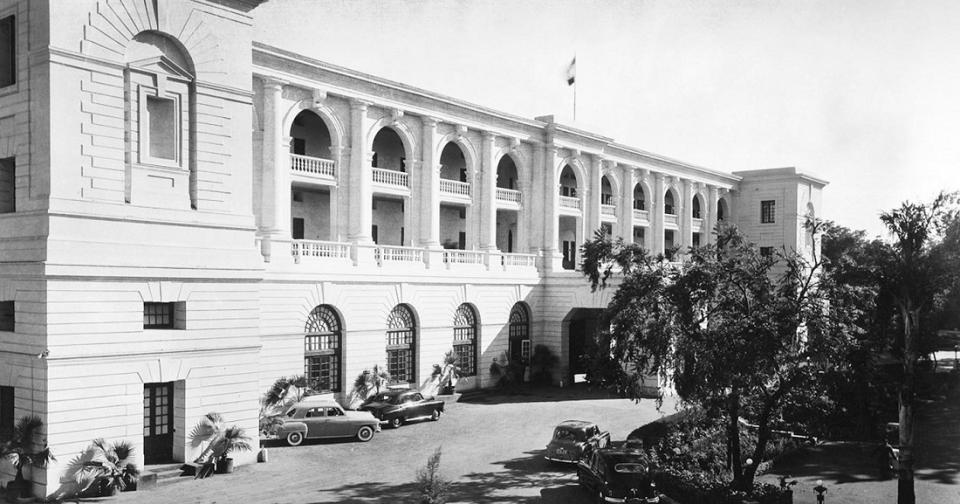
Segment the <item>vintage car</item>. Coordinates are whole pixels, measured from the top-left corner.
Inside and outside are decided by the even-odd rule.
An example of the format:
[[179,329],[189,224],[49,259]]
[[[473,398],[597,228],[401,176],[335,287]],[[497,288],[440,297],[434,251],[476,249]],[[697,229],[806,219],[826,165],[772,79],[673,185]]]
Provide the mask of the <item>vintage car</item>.
[[642,451],[627,447],[603,448],[590,450],[577,464],[578,481],[581,487],[595,498],[596,502],[613,502],[630,504],[674,502],[662,496],[658,495]]
[[376,394],[365,401],[358,410],[369,412],[379,420],[385,422],[396,429],[407,421],[425,419],[438,420],[444,410],[444,402],[430,397],[425,397],[419,392],[415,390],[392,390]]
[[577,463],[589,448],[606,448],[610,442],[610,432],[601,432],[599,428],[595,423],[577,420],[568,420],[559,424],[554,430],[553,435],[546,449],[545,458],[551,462]]
[[371,440],[376,432],[380,431],[379,420],[373,417],[369,412],[349,411],[344,410],[336,401],[329,399],[315,399],[311,398],[295,404],[288,409],[277,432],[278,437],[285,440],[289,445],[294,446],[301,444],[304,439],[352,437],[365,442]]

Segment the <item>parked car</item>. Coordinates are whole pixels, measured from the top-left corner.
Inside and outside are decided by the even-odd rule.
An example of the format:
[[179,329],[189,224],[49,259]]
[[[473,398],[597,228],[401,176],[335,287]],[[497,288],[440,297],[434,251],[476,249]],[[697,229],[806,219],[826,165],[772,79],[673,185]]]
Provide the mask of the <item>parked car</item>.
[[629,448],[602,448],[591,450],[577,463],[578,481],[581,487],[591,495],[596,497],[596,502],[614,502],[630,504],[669,502],[658,495],[642,451]]
[[601,432],[599,428],[595,423],[577,420],[567,420],[559,424],[554,430],[553,436],[546,449],[545,458],[551,462],[577,463],[587,452],[591,448],[606,448],[610,442],[610,433],[605,431]]
[[301,444],[304,439],[354,437],[363,442],[371,440],[376,432],[381,431],[379,420],[374,417],[369,412],[349,411],[344,410],[336,401],[328,399],[311,399],[293,405],[287,412],[277,432],[278,437],[285,440],[289,445],[294,446]]
[[392,390],[374,395],[364,401],[359,410],[371,413],[376,418],[396,428],[411,420],[428,419],[435,421],[439,419],[444,410],[444,402],[431,397],[424,397],[420,392],[413,390]]

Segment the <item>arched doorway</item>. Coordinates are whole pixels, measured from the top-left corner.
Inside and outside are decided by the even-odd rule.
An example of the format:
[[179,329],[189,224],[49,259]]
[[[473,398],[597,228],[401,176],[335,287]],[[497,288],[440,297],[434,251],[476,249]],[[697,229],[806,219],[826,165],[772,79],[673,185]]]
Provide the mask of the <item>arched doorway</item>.
[[342,366],[342,326],[339,317],[333,307],[326,305],[319,305],[312,310],[307,319],[305,326],[304,349],[304,374],[308,382],[313,389],[320,391],[340,392],[342,388],[341,370]]
[[390,374],[392,383],[416,383],[416,334],[417,328],[414,313],[408,305],[401,304],[395,306],[388,316],[386,333],[387,369]]
[[521,302],[517,302],[512,309],[509,318],[509,336],[508,334],[509,356],[511,361],[521,362],[526,365],[529,361],[531,351],[530,332],[530,314],[529,309],[525,303]]
[[453,348],[461,376],[475,376],[477,372],[477,340],[478,326],[476,312],[471,305],[464,303],[459,306],[454,315],[453,326]]

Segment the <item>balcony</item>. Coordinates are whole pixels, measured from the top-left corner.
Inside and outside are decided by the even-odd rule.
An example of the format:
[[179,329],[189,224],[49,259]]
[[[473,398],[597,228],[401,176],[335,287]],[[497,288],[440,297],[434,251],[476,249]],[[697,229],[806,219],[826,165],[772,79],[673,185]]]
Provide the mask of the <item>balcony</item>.
[[675,229],[678,228],[678,216],[675,214],[664,214],[664,225],[667,227],[671,227]]
[[303,240],[293,240],[291,243],[291,252],[294,257],[295,262],[299,263],[304,259],[322,258],[349,259],[351,244],[342,242]]
[[704,224],[704,220],[701,218],[693,218],[692,221],[692,231],[695,232],[700,232],[703,230]]
[[616,213],[616,206],[608,204],[601,204],[600,211],[601,215],[611,217],[615,217]]
[[520,268],[536,268],[537,255],[533,254],[507,253],[503,253],[501,256],[501,264],[505,269]]
[[484,264],[484,252],[471,250],[443,250],[443,262],[448,265],[453,264],[475,264],[480,265]]
[[581,210],[581,203],[580,199],[576,197],[560,196],[559,199],[559,204],[560,208],[565,208],[577,210]]
[[392,246],[377,246],[374,250],[374,257],[378,265],[382,266],[386,263],[423,263],[423,249],[414,247]]
[[372,179],[373,183],[378,185],[392,188],[405,189],[409,190],[410,186],[408,173],[395,170],[383,169],[374,167],[372,170]]
[[440,194],[446,196],[452,196],[456,200],[470,200],[471,196],[471,184],[468,182],[463,182],[440,178]]
[[296,154],[290,154],[290,159],[291,173],[295,176],[300,177],[306,180],[326,182],[336,182],[335,162],[332,160]]
[[511,203],[517,206],[522,205],[522,193],[518,190],[497,187],[496,190],[496,200],[500,202]]
[[635,222],[640,223],[649,223],[649,211],[643,210],[633,209],[633,218]]

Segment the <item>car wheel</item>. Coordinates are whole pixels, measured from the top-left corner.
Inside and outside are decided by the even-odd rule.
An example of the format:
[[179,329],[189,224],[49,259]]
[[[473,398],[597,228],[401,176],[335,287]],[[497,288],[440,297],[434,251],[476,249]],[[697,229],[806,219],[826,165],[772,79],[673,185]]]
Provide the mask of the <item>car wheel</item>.
[[441,415],[441,414],[440,410],[436,409],[435,408],[432,412],[430,419],[433,421],[438,421]]
[[360,441],[365,442],[369,441],[373,438],[374,434],[374,429],[369,426],[362,426],[357,433],[357,439]]
[[389,421],[389,425],[393,428],[395,429],[400,427],[403,423],[403,419],[400,417],[395,417]]
[[301,444],[304,438],[303,433],[297,432],[290,432],[286,437],[286,442],[291,446],[297,446]]

